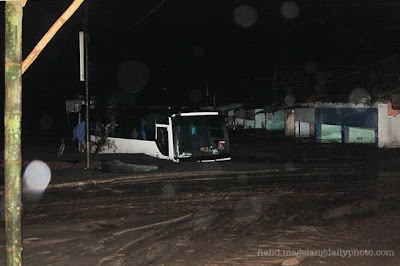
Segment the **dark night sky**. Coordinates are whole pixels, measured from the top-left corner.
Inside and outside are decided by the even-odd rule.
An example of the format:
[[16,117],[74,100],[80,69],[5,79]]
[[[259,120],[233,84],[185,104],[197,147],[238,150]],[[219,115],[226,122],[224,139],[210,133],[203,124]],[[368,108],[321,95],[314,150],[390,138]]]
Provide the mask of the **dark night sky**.
[[[138,103],[160,103],[162,87],[167,85],[169,99],[179,99],[178,104],[187,104],[189,91],[204,88],[206,83],[220,101],[242,101],[247,98],[251,88],[259,101],[266,104],[285,94],[271,90],[273,68],[277,65],[293,65],[302,66],[311,61],[320,66],[342,70],[349,67],[372,63],[398,52],[400,45],[400,2],[393,0],[366,0],[360,1],[344,0],[260,1],[226,0],[167,0],[153,13],[138,24],[137,23],[162,1],[116,0],[86,0],[89,5],[91,76],[91,93],[102,96],[120,92],[117,71],[120,65],[128,61],[142,61],[150,70],[149,81],[137,98]],[[83,92],[83,85],[79,80],[78,31],[82,28],[83,6],[73,17],[68,21],[24,75],[24,108],[43,113],[50,112],[56,108],[63,111],[65,99]],[[62,0],[29,0],[24,10],[23,41],[24,58],[48,29],[72,1]],[[246,28],[239,26],[233,16],[236,8],[247,3],[256,10],[257,20],[255,24]],[[193,47],[201,47],[204,52],[204,56],[193,56]],[[1,44],[4,45],[4,23],[1,23]],[[4,2],[1,2],[1,21],[4,21]],[[4,48],[0,54],[4,59]]]

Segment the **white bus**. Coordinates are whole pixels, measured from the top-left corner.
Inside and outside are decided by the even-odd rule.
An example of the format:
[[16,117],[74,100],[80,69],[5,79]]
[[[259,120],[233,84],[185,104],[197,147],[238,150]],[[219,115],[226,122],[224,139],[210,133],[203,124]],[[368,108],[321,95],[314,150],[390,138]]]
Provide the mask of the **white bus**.
[[[127,153],[131,154],[142,153],[157,158],[171,160],[175,162],[179,162],[183,160],[194,160],[203,162],[224,161],[231,159],[230,146],[227,128],[223,119],[217,112],[180,112],[170,115],[154,115],[146,119],[142,117],[140,123],[141,133],[138,134],[138,127],[131,127],[128,132],[132,132],[130,137],[115,136],[108,137],[106,143],[99,153]],[[97,137],[92,136],[92,141]]]

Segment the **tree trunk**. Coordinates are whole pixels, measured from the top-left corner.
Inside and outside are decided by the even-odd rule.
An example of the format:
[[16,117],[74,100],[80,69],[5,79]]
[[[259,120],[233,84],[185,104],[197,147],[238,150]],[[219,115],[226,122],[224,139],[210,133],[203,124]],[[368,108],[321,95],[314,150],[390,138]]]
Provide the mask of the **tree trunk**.
[[21,66],[22,52],[22,21],[23,11],[22,0],[16,0],[12,1],[6,1],[5,6],[5,107],[4,112],[5,140],[5,152],[4,157],[5,165],[4,169],[5,177],[5,203],[6,237],[6,265],[22,265],[22,244],[21,221],[21,210],[22,206],[21,195],[21,172],[22,168],[21,161],[21,136],[22,94],[22,70]]

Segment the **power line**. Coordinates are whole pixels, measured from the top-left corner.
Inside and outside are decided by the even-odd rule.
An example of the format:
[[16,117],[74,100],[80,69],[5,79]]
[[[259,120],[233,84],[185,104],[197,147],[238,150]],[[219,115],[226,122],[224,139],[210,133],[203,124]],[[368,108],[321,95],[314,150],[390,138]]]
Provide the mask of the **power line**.
[[162,0],[160,3],[147,14],[136,22],[135,24],[128,27],[124,29],[123,30],[123,31],[127,31],[130,30],[139,24],[147,18],[163,5],[166,0]]

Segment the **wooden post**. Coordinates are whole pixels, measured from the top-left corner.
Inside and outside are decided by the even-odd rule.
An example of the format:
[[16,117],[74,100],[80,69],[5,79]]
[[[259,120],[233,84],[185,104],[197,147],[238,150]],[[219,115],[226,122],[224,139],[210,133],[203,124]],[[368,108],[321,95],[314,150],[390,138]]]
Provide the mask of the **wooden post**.
[[22,73],[24,73],[27,69],[29,67],[42,51],[45,47],[58,31],[80,6],[84,0],[74,0],[73,2],[68,8],[54,24],[42,38],[35,47],[25,60],[23,61],[22,68]]
[[4,118],[5,148],[4,159],[5,165],[4,169],[5,177],[5,213],[6,235],[6,265],[22,265],[22,250],[21,215],[22,204],[21,197],[21,174],[22,170],[21,139],[22,91],[22,73],[21,69],[22,55],[22,28],[23,6],[22,0],[15,0],[5,2],[5,101]]
[[90,121],[89,116],[90,101],[89,92],[89,51],[89,44],[88,23],[88,2],[85,3],[84,25],[85,43],[84,41],[85,47],[85,98],[86,104],[85,115],[86,121],[85,121],[86,143],[86,169],[90,169],[90,136],[89,132],[90,128],[89,125]]

